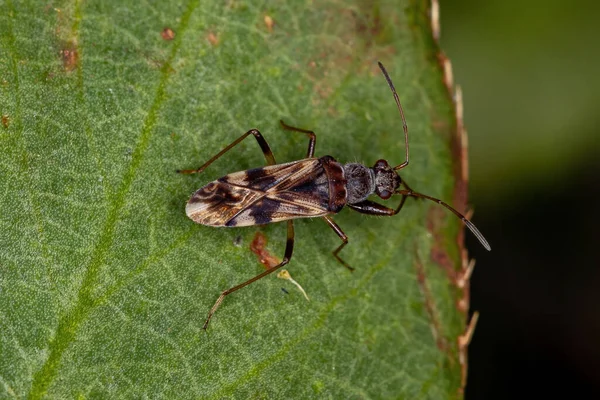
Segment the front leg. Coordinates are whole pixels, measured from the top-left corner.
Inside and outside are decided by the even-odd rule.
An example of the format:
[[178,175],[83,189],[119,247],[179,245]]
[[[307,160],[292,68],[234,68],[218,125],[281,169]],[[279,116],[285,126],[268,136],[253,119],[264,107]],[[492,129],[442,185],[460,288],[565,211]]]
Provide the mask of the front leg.
[[372,201],[368,200],[352,204],[347,204],[347,206],[354,210],[364,214],[379,216],[392,216],[398,213],[402,208],[408,196],[403,195],[402,199],[399,205],[396,209],[393,209]]
[[361,213],[370,215],[381,216],[392,216],[398,213],[401,209],[405,202],[407,197],[411,197],[431,200],[432,201],[446,208],[456,215],[477,238],[486,250],[490,251],[491,247],[485,238],[472,222],[471,222],[463,215],[443,201],[420,193],[414,192],[410,189],[405,190],[399,190],[394,193],[402,195],[402,199],[399,205],[396,209],[392,209],[372,201],[367,200],[352,204],[347,204],[347,206]]
[[[395,215],[400,212],[407,198],[411,196],[410,194],[401,193],[402,197],[401,201],[396,209],[393,209],[372,201],[367,200],[357,203],[351,204],[347,204],[347,206],[358,212],[365,214],[379,216],[391,216]],[[401,181],[401,185],[407,189],[407,192],[413,193],[413,190],[407,185],[405,181]]]

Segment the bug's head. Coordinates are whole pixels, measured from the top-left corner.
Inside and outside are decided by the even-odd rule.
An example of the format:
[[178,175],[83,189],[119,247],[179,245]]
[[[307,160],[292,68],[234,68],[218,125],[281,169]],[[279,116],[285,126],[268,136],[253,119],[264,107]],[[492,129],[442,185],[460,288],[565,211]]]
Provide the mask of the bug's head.
[[399,187],[401,183],[401,179],[394,169],[390,166],[386,160],[380,159],[375,164],[372,169],[374,173],[375,181],[375,193],[384,200],[389,199]]

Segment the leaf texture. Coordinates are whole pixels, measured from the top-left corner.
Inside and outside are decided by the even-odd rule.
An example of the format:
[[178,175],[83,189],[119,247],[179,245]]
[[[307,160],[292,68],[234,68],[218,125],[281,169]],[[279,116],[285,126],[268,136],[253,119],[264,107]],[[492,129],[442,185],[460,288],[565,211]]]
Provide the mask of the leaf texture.
[[270,276],[228,297],[205,332],[201,328],[208,311],[222,290],[248,279],[264,270],[248,247],[257,230],[266,233],[269,252],[282,257],[285,244],[285,224],[221,230],[194,224],[183,212],[187,199],[198,187],[227,173],[264,165],[264,157],[251,137],[197,176],[177,175],[175,169],[197,167],[250,128],[258,128],[269,142],[279,163],[304,158],[308,141],[304,135],[281,130],[278,119],[317,133],[316,156],[330,154],[341,162],[360,161],[372,166],[379,157],[401,164],[404,152],[401,120],[376,60],[384,62],[400,94],[410,130],[411,162],[401,175],[415,189],[450,201],[453,188],[451,143],[453,109],[444,87],[428,25],[425,5],[420,2],[339,2],[152,1],[132,2],[74,0],[69,2],[7,1],[0,3],[0,110],[4,119],[0,129],[0,288],[0,398],[455,398],[461,385],[456,339],[465,326],[455,304],[461,294],[431,255],[434,248],[441,246],[457,269],[459,222],[447,214],[430,212],[438,206],[411,200],[396,218],[365,217],[345,210],[334,218],[351,239],[341,256],[357,270],[351,274],[330,255],[340,241],[321,219],[296,222],[296,247],[288,270],[310,296],[310,303],[288,282]]

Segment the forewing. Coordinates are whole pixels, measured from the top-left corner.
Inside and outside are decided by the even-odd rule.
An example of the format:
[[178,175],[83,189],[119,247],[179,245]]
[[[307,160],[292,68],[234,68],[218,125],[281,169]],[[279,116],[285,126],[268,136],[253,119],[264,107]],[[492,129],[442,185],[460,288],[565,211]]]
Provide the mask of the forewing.
[[321,216],[327,214],[328,194],[327,178],[318,159],[313,158],[303,160],[232,173],[208,184],[193,194],[186,207],[187,216],[198,223],[211,226],[246,226],[264,224],[296,218]]
[[276,190],[280,187],[287,187],[292,184],[299,176],[305,176],[321,166],[319,160],[315,158],[311,158],[287,163],[268,166],[232,173],[221,178],[217,181],[225,182],[231,185],[266,192]]
[[228,184],[219,180],[210,183],[200,189],[193,194],[186,206],[186,212],[187,216],[197,223],[210,226],[226,226],[229,221],[251,204],[257,200],[264,196],[264,192],[249,189]]
[[325,172],[318,159],[308,159],[294,163],[286,168],[287,172],[284,179],[279,179],[270,184],[263,197],[255,201],[235,216],[232,220],[228,222],[228,226],[244,226],[264,224],[298,218],[307,218],[328,215],[329,191],[329,184]]

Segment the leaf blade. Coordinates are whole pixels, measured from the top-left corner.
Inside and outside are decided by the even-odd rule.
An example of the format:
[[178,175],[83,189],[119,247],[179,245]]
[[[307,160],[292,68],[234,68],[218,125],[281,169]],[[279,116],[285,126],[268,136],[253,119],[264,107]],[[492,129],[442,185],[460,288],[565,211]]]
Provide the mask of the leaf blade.
[[[4,177],[16,182],[2,202],[4,209],[25,189],[33,205],[2,218],[3,225],[14,228],[0,239],[15,253],[2,252],[2,263],[11,268],[3,287],[12,333],[1,338],[17,368],[1,363],[2,378],[18,395],[65,397],[98,395],[124,397],[132,393],[218,397],[230,395],[369,397],[448,394],[457,384],[456,368],[447,368],[453,357],[437,347],[415,270],[415,253],[426,261],[431,244],[423,222],[427,208],[415,203],[407,206],[409,213],[399,220],[366,219],[345,212],[335,218],[352,239],[344,255],[358,271],[350,276],[330,255],[338,240],[318,221],[298,221],[293,274],[311,294],[310,307],[299,297],[283,297],[276,279],[253,285],[227,299],[206,336],[200,330],[202,320],[218,292],[260,271],[247,247],[252,230],[216,230],[191,224],[182,210],[187,197],[199,185],[225,173],[263,164],[255,143],[244,144],[198,178],[176,176],[173,171],[207,158],[248,129],[256,126],[266,135],[280,163],[303,155],[306,139],[278,131],[278,118],[318,132],[317,155],[329,152],[344,163],[358,156],[370,159],[402,156],[400,118],[374,61],[381,56],[397,86],[426,73],[429,80],[439,75],[412,41],[409,24],[378,26],[375,9],[341,8],[332,2],[317,10],[294,4],[265,11],[238,4],[230,7],[192,2],[166,10],[147,5],[132,10],[95,3],[76,3],[45,14],[34,6],[12,4],[9,29],[14,31],[14,43],[3,33],[2,47],[11,53],[12,75],[20,84],[3,89],[11,97],[0,104],[15,117],[11,129],[2,135]],[[411,136],[411,181],[436,193],[450,192],[450,172],[437,176],[436,167],[448,165],[448,147],[431,126],[431,112],[444,96],[423,91],[421,85],[403,85],[399,92],[408,113]],[[451,301],[456,295],[443,274],[424,261],[427,276],[435,282],[435,306],[452,315],[443,335],[450,337],[461,328]],[[264,227],[275,253],[283,250],[282,227]],[[381,5],[391,20],[405,21],[403,14],[389,4]],[[355,36],[366,62],[348,57],[355,49],[347,42]],[[14,345],[26,326],[38,332],[21,345]],[[395,43],[407,44],[409,56],[388,53]],[[260,25],[265,12],[273,13],[273,33]],[[165,25],[172,27],[176,39],[166,42],[159,36]],[[77,58],[65,57],[64,49],[71,51],[77,42]],[[342,16],[337,24],[322,24],[338,13]],[[26,286],[32,287],[33,299],[25,300]],[[242,248],[232,244],[237,235],[242,235]],[[211,32],[219,38],[216,45],[206,38]],[[38,32],[42,46],[28,39]],[[403,315],[388,315],[393,307],[404,311]],[[66,39],[55,32],[67,30]]]

